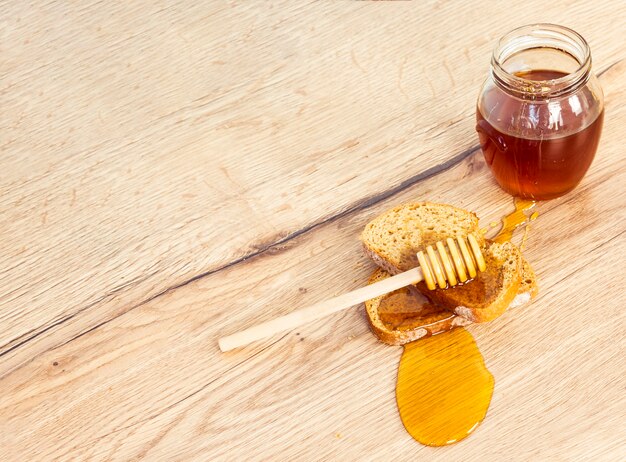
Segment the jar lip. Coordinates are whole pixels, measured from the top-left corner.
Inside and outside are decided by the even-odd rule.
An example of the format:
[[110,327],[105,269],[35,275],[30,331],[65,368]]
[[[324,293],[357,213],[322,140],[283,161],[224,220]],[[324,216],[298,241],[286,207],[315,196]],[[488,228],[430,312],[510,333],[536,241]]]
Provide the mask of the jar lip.
[[[549,23],[535,23],[513,29],[499,39],[493,51],[491,61],[493,72],[496,82],[510,90],[523,93],[536,95],[561,94],[577,88],[588,80],[591,67],[591,55],[590,48],[586,40],[577,32],[567,27]],[[507,59],[521,51],[540,48],[537,44],[532,44],[531,36],[536,40],[542,39],[552,43],[540,47],[547,48],[551,48],[568,54],[577,61],[579,65],[577,69],[559,78],[543,80],[531,80],[517,75],[506,70],[503,65]],[[516,41],[521,43],[516,43],[519,49],[515,49]],[[563,46],[557,46],[558,41]]]

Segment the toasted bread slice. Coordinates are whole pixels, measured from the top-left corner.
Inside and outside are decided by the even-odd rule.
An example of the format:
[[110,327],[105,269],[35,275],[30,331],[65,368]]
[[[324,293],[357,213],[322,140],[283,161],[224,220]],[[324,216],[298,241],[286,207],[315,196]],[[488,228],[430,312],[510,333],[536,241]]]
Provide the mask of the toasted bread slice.
[[[452,313],[447,309],[430,303],[416,291],[404,288],[365,302],[366,311],[371,329],[382,342],[393,345],[402,345],[430,335],[435,335],[452,329],[456,327],[470,325],[471,321]],[[509,307],[521,306],[526,303],[537,294],[536,278],[529,264],[524,262],[522,272],[522,280],[517,295]],[[370,284],[385,279],[391,275],[380,267],[372,275],[369,280]]]
[[415,203],[401,205],[377,217],[366,226],[361,236],[365,251],[379,266],[391,274],[395,274],[417,266],[416,252],[424,248],[448,237],[466,236],[472,232],[478,238],[487,263],[487,270],[469,282],[452,288],[429,291],[422,282],[417,285],[418,289],[432,301],[472,322],[487,322],[502,314],[515,300],[522,282],[523,260],[518,248],[510,243],[496,243],[484,240],[478,226],[478,219],[475,214],[446,204]]
[[[407,287],[367,301],[365,303],[368,320],[371,328],[374,333],[382,342],[393,345],[400,345],[408,343],[429,335],[433,335],[450,330],[455,327],[471,324],[468,320],[458,316],[446,309],[432,304],[418,292]],[[370,284],[385,279],[391,275],[380,267],[372,275],[369,280]]]
[[361,236],[365,251],[376,264],[390,273],[395,274],[418,266],[416,252],[448,237],[465,237],[472,232],[479,240],[479,244],[483,244],[482,235],[479,231],[478,218],[474,213],[445,204],[425,203],[411,203],[398,206],[382,214],[367,224]]

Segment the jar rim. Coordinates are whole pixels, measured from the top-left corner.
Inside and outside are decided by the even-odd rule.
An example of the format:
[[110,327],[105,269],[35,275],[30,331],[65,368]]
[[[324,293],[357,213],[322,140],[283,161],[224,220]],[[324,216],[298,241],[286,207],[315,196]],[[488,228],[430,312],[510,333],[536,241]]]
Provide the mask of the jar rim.
[[[579,33],[567,27],[549,23],[535,23],[513,29],[499,39],[493,51],[491,61],[494,80],[506,90],[528,96],[554,96],[573,91],[588,80],[591,68],[591,54],[589,45]],[[579,64],[577,69],[561,77],[543,80],[530,80],[510,72],[504,68],[504,64],[509,58],[522,51],[529,50],[536,48],[551,48],[571,56]]]

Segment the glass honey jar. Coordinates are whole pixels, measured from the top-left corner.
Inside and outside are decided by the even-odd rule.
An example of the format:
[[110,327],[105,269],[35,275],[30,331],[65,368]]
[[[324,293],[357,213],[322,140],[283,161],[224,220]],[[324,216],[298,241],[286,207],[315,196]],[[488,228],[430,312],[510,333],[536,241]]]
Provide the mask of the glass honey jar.
[[537,24],[518,28],[503,36],[494,48],[489,75],[481,89],[477,105],[477,130],[484,157],[499,185],[510,194],[527,199],[544,200],[561,196],[577,186],[591,165],[599,143],[604,114],[603,93],[598,81],[592,72],[590,48],[584,38],[574,31],[565,27],[549,24]]

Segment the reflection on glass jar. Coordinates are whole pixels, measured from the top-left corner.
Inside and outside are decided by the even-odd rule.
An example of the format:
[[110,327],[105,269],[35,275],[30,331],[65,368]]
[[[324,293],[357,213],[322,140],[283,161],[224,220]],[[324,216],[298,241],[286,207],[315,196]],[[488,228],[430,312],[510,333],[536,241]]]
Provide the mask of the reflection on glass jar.
[[500,186],[510,194],[524,198],[541,200],[555,198],[572,190],[582,179],[592,162],[598,146],[603,123],[603,95],[599,83],[591,71],[591,55],[587,43],[579,34],[565,27],[547,24],[538,24],[515,29],[500,40],[493,53],[490,73],[481,90],[477,106],[477,130],[485,159]]

